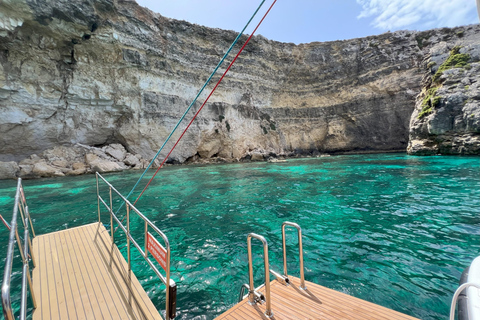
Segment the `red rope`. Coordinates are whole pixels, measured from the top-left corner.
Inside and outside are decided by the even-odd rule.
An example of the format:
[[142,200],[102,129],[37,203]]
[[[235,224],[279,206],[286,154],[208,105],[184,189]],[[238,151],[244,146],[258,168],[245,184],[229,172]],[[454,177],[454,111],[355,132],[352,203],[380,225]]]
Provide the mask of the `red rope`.
[[275,4],[277,0],[275,0],[265,14],[245,43],[230,64],[208,96],[202,105],[191,120],[168,154],[163,161],[154,174],[148,182],[145,187],[135,201],[133,204],[134,206],[143,194],[164,164],[184,135],[207,102],[224,78],[239,56],[242,52],[257,30],[260,26]]
[[11,229],[10,225],[5,221],[2,215],[0,215],[0,217],[3,223],[8,229],[9,231]]

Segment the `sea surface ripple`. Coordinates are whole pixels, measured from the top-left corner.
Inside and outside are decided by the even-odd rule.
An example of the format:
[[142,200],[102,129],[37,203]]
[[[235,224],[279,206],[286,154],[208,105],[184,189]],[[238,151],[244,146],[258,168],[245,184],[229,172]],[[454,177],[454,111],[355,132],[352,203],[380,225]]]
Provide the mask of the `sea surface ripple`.
[[[462,272],[479,253],[480,243],[480,157],[413,157],[402,154],[352,155],[290,160],[284,163],[255,163],[197,166],[174,166],[163,169],[137,205],[169,238],[172,248],[172,277],[178,284],[177,319],[212,319],[236,304],[241,285],[248,282],[248,273],[246,240],[248,233],[253,232],[263,235],[269,243],[271,267],[278,271],[282,270],[281,224],[285,221],[297,222],[302,228],[306,279],[322,285],[422,319],[444,319],[448,315],[450,302]],[[96,221],[97,212],[95,177],[89,176],[24,181],[25,190],[38,233],[45,233]],[[134,271],[159,310],[164,310],[164,288],[134,249]],[[0,181],[0,208],[3,216],[10,219],[15,189],[15,181]],[[122,194],[127,194],[140,172],[127,172],[105,176]],[[288,271],[298,277],[297,235],[291,229],[288,233]],[[255,285],[263,283],[263,267],[260,244],[254,242]],[[138,219],[132,219],[132,231],[143,242],[143,226]],[[0,255],[5,256],[8,236],[4,229],[0,236]],[[18,298],[20,266],[16,262],[14,280],[18,285],[12,289]],[[124,235],[118,230],[117,244],[126,256]],[[102,222],[109,223],[107,212],[103,211]],[[114,207],[119,208],[120,198],[114,198]],[[101,195],[108,196],[104,187]]]

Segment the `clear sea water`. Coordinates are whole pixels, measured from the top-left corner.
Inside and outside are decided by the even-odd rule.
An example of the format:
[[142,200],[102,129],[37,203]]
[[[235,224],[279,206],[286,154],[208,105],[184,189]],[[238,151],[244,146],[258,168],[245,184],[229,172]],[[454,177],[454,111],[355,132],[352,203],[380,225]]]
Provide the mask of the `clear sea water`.
[[[178,284],[177,319],[212,319],[236,304],[241,285],[248,282],[246,238],[248,233],[253,232],[263,235],[269,243],[270,262],[273,269],[282,270],[281,225],[285,220],[298,223],[303,229],[304,256],[307,280],[423,319],[444,319],[448,316],[450,301],[462,272],[480,252],[480,157],[413,157],[402,154],[352,155],[290,160],[284,163],[255,163],[200,166],[174,166],[163,169],[137,205],[169,238],[172,246],[172,277]],[[37,233],[41,234],[97,221],[95,175],[24,181],[25,190]],[[158,308],[164,311],[164,290],[156,276],[148,269],[140,256],[134,254],[134,271]],[[0,181],[0,213],[10,220],[14,198],[16,181]],[[120,191],[126,195],[139,176],[140,171],[104,175]],[[292,230],[287,238],[289,243],[289,271],[298,277],[296,237]],[[259,285],[263,278],[263,264],[260,256],[261,246],[254,242],[255,284]],[[0,224],[0,255],[4,261],[7,244],[7,232]],[[14,291],[18,298],[20,270],[17,258]],[[124,236],[119,230],[116,243],[126,256]],[[142,233],[143,228],[133,220],[133,232]],[[102,214],[102,220],[108,224],[107,214]],[[3,261],[0,266],[3,278]]]

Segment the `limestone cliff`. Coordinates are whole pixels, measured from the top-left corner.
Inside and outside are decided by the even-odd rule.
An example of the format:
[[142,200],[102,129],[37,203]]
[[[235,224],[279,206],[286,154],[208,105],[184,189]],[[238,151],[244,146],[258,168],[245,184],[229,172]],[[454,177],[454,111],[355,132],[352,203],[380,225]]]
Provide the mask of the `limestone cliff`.
[[[45,154],[59,146],[76,148],[77,144],[104,148],[111,143],[120,144],[140,159],[148,159],[153,156],[236,36],[235,32],[208,28],[166,18],[141,7],[134,1],[108,0],[35,0],[4,0],[0,4],[0,160],[8,164],[9,172],[20,175],[17,162],[36,154],[52,165]],[[311,154],[352,151],[380,151],[405,150],[408,140],[409,122],[416,96],[421,89],[423,55],[437,41],[455,42],[461,37],[468,38],[479,30],[478,26],[464,28],[433,30],[429,34],[405,31],[352,40],[297,45],[272,41],[258,35],[253,39],[169,160],[180,162],[217,157],[229,160],[272,155]],[[73,163],[68,162],[67,169],[74,173]],[[200,97],[200,103],[208,95],[208,90]],[[74,158],[86,155],[79,151]]]
[[480,154],[480,33],[476,32],[451,43],[439,42],[431,48],[425,59],[425,75],[423,89],[417,100],[416,108],[411,118],[410,142],[408,148],[408,153],[419,155],[444,154]]

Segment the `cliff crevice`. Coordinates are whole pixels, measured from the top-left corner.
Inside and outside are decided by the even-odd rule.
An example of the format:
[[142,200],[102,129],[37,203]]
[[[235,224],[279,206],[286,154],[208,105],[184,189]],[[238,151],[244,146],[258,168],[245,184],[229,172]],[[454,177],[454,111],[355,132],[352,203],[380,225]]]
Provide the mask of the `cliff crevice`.
[[[54,1],[6,0],[0,3],[0,65],[0,161],[19,164],[22,160],[39,157],[49,163],[44,155],[59,147],[74,148],[79,145],[103,147],[120,143],[131,154],[145,160],[152,158],[236,36],[235,32],[209,28],[167,18],[143,8],[133,1],[93,0]],[[254,37],[173,154],[168,162],[203,161],[238,161],[242,159],[357,151],[375,152],[405,150],[408,144],[409,124],[417,96],[422,90],[425,56],[439,43],[455,44],[459,41],[477,41],[479,25],[450,29],[446,28],[422,32],[403,31],[350,40],[296,45],[271,41],[261,36]],[[193,108],[197,110],[218,78],[217,74]]]

